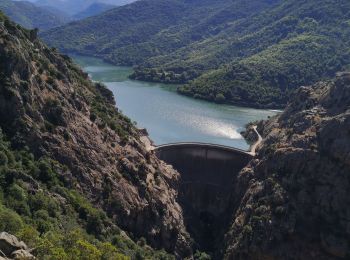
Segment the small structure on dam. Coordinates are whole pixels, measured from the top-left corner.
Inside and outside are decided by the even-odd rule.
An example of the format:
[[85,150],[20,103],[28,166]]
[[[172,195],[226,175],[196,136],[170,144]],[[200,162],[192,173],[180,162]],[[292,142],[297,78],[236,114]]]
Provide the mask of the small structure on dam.
[[233,189],[237,175],[240,171],[253,157],[252,153],[230,147],[209,144],[197,143],[176,143],[174,144],[162,145],[153,149],[160,159],[171,165],[180,172],[181,176],[179,191],[179,201],[184,211],[185,220],[187,228],[200,250],[208,252],[215,252],[218,248],[227,226],[230,220],[230,200],[234,193]]

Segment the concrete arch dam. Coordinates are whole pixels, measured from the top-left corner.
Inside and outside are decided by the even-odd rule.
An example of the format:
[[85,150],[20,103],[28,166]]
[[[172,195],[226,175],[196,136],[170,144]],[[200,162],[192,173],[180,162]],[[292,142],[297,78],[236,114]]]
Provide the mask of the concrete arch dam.
[[156,147],[154,150],[158,158],[173,166],[181,175],[179,190],[179,202],[183,208],[186,225],[188,230],[195,241],[196,247],[203,251],[215,253],[219,248],[230,221],[232,206],[230,202],[234,193],[233,189],[237,175],[244,166],[254,157],[254,153],[241,150],[235,148],[217,145],[198,143],[176,143]]

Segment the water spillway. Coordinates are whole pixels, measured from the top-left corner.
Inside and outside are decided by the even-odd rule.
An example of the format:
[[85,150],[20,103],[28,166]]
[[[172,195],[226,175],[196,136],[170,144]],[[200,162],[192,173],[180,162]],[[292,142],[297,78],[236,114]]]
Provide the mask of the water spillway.
[[158,157],[175,168],[181,174],[181,178],[179,188],[179,202],[183,208],[185,221],[188,230],[195,241],[197,248],[203,251],[210,252],[216,252],[229,223],[230,219],[230,201],[234,193],[233,189],[237,175],[240,171],[253,157],[251,153],[242,150],[224,146],[198,143],[175,143],[156,147],[154,150]]

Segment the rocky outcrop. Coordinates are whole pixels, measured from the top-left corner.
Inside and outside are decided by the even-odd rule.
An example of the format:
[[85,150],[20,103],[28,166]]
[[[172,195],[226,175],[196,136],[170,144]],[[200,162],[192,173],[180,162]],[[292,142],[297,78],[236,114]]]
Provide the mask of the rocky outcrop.
[[251,145],[258,141],[258,137],[253,127],[254,127],[254,123],[251,123],[247,125],[244,131],[241,132],[241,134],[247,142]]
[[179,176],[177,172],[159,160],[147,150],[141,141],[137,130],[128,119],[116,110],[112,94],[104,87],[98,84],[94,85],[88,78],[68,57],[48,48],[29,31],[20,28],[6,19],[0,22],[0,125],[14,146],[20,148],[26,146],[36,157],[47,156],[68,167],[61,177],[68,184],[79,191],[95,205],[105,210],[117,224],[135,238],[145,237],[152,246],[165,249],[182,257],[191,254],[190,241],[183,222],[182,209],[176,201],[177,195],[176,188]]
[[10,259],[19,260],[32,260],[36,259],[31,253],[27,246],[23,241],[19,241],[17,237],[14,236],[5,232],[1,232],[0,235],[0,260],[5,259],[12,260]]
[[350,212],[347,206],[350,202],[350,131],[350,73],[340,73],[334,82],[321,82],[310,87],[302,87],[286,109],[281,115],[263,123],[260,133],[264,133],[264,140],[256,157],[239,174],[237,183],[234,188],[237,198],[231,202],[235,207],[233,214],[233,221],[225,239],[227,259],[348,259],[350,255]]

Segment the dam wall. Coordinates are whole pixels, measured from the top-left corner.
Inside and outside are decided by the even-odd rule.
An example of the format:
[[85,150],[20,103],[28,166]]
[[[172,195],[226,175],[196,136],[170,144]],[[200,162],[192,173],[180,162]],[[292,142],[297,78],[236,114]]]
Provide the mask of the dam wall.
[[243,168],[251,159],[252,155],[248,152],[238,149],[224,146],[198,143],[178,143],[174,144],[169,144],[156,147],[154,150],[158,158],[170,164],[181,173],[183,180],[194,182],[203,181],[209,184],[218,185],[223,184],[227,184],[227,178]]
[[160,159],[173,166],[181,175],[178,200],[184,211],[185,223],[199,250],[210,252],[216,252],[222,240],[224,233],[230,220],[230,201],[234,195],[233,189],[237,175],[240,171],[253,157],[249,152],[229,147],[217,145],[197,143],[178,143],[159,146],[154,149],[155,153]]

